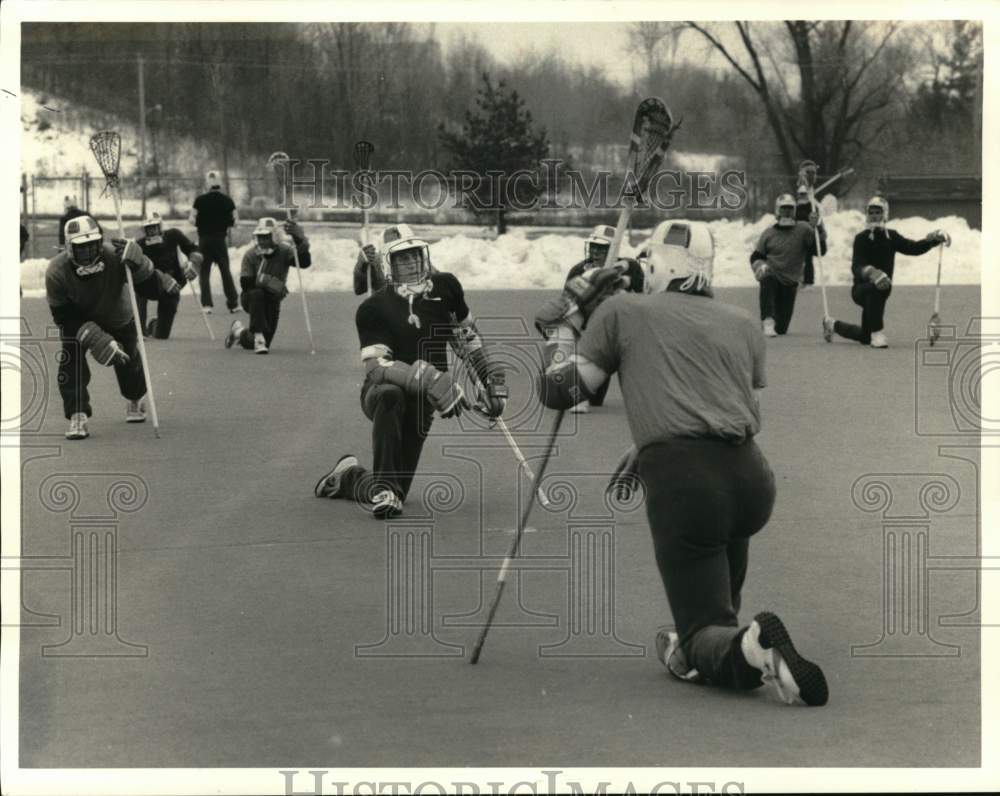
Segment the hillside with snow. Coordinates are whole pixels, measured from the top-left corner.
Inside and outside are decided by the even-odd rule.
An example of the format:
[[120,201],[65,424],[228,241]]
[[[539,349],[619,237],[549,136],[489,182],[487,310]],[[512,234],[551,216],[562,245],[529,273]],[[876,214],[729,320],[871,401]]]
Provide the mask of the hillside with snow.
[[[517,288],[559,289],[570,266],[582,259],[586,230],[572,233],[527,227],[515,227],[506,235],[496,239],[483,229],[470,234],[470,227],[425,225],[423,229],[431,241],[432,260],[439,269],[454,272],[468,289]],[[26,174],[50,177],[79,176],[85,169],[93,175],[97,170],[88,143],[93,131],[111,124],[123,134],[122,172],[129,175],[137,170],[136,128],[87,109],[70,110],[63,100],[28,90],[22,94],[22,168]],[[944,250],[942,282],[953,284],[979,284],[981,235],[960,217],[891,219],[890,226],[909,238],[920,238],[933,229],[944,229],[951,237],[954,245]],[[358,244],[344,227],[305,223],[312,242],[314,266],[303,274],[307,290],[350,290]],[[747,260],[762,231],[775,221],[770,214],[753,223],[738,219],[709,222],[716,241],[715,283],[719,286],[745,286],[755,284]],[[853,236],[865,226],[861,212],[843,209],[825,218],[830,251],[824,261],[828,284],[851,284],[850,263]],[[934,284],[938,255],[933,252],[918,258],[897,256],[896,284]],[[195,180],[202,170],[211,166],[194,138],[179,139],[170,160]],[[62,213],[62,198],[72,183],[63,180],[48,187],[35,186],[40,212]],[[21,278],[26,296],[43,295],[45,259],[25,260]],[[99,197],[100,181],[90,197],[98,218],[108,218],[112,211],[111,200]],[[622,254],[633,256],[651,230],[633,230],[631,244],[623,245]],[[246,245],[230,249],[230,260],[237,270]],[[691,165],[705,166],[712,158],[708,155],[692,155]],[[148,207],[162,212],[167,209],[161,198],[151,198]],[[138,213],[139,201],[126,199],[126,211]],[[236,242],[247,242],[247,230],[241,229]],[[195,232],[184,223],[177,225],[191,237]],[[292,279],[289,286],[294,290],[298,281]]]

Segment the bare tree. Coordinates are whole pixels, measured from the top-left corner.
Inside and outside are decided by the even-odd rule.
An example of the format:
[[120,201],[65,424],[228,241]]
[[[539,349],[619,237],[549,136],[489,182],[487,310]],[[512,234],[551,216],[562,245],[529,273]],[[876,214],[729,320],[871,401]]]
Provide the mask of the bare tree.
[[647,20],[632,22],[627,27],[629,51],[637,50],[641,53],[646,69],[647,80],[661,71],[663,66],[661,54],[665,44],[668,51],[670,65],[673,65],[675,59],[680,37],[686,27],[683,23]]
[[851,163],[886,130],[890,117],[885,111],[902,96],[902,76],[912,54],[902,41],[895,47],[901,25],[897,23],[871,23],[852,21],[788,21],[781,23],[752,23],[739,21],[732,23],[741,46],[726,46],[721,28],[710,23],[686,22],[686,26],[701,35],[755,91],[768,121],[785,168],[793,174],[800,159],[810,157],[830,172]]

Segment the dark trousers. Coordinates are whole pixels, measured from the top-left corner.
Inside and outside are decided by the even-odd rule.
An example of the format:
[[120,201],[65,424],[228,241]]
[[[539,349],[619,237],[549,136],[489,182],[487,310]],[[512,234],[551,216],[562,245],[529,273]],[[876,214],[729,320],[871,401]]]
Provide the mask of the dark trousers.
[[851,295],[853,302],[862,308],[862,318],[860,326],[839,321],[834,323],[834,331],[839,335],[848,339],[857,341],[866,345],[870,343],[872,333],[883,330],[885,305],[891,293],[891,288],[884,291],[880,290],[873,284],[869,282],[857,284],[852,287]]
[[[173,296],[165,293],[157,302],[157,308],[156,323],[152,333],[153,337],[159,339],[168,339],[171,331],[173,322],[177,312],[181,296]],[[141,327],[145,332],[147,323],[147,299],[137,294],[136,296]]]
[[803,283],[806,285],[813,285],[815,282],[815,271],[812,256],[807,255],[805,261],[803,277]]
[[746,689],[761,686],[760,671],[747,664],[739,645],[743,630],[737,625],[741,591],[747,572],[749,538],[766,525],[774,505],[775,489],[773,472],[753,440],[737,447],[719,439],[675,439],[645,446],[638,455],[638,470],[646,489],[646,508],[657,563],[683,651],[689,665],[712,683],[725,687]]
[[759,292],[760,314],[761,320],[773,318],[776,332],[783,335],[787,332],[793,313],[798,288],[797,284],[786,285],[773,276],[769,275],[761,279]]
[[238,292],[231,274],[228,254],[227,239],[225,235],[199,235],[199,248],[203,255],[203,260],[199,275],[199,279],[202,307],[213,307],[211,291],[210,278],[211,267],[213,263],[218,265],[221,276],[228,310],[235,309],[238,305]]
[[[73,414],[83,412],[90,418],[92,411],[88,387],[92,375],[82,348],[76,338],[63,336],[62,341],[62,353],[57,375],[58,389],[63,402],[65,418],[69,419]],[[138,341],[134,325],[131,321],[124,326],[109,332],[131,358],[127,365],[115,365],[114,369],[121,395],[132,401],[142,398],[146,392],[143,367],[138,350]]]
[[362,392],[362,410],[372,422],[373,471],[358,466],[350,469],[343,475],[340,497],[361,502],[370,502],[375,494],[389,488],[402,500],[406,499],[418,465],[423,446],[433,420],[433,409],[422,400],[405,394],[402,388],[394,385],[380,384],[368,388]]
[[240,333],[239,342],[242,347],[249,349],[253,348],[254,335],[258,333],[263,335],[269,348],[276,331],[280,313],[281,298],[261,288],[253,288],[243,292],[241,296],[241,305],[250,317],[249,326]]

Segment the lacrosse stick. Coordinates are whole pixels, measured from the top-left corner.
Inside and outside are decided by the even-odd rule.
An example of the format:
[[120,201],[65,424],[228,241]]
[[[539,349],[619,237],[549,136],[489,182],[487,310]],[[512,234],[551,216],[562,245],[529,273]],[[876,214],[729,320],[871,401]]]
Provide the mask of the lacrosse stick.
[[[359,140],[354,146],[354,158],[355,164],[359,171],[366,175],[370,170],[370,165],[371,157],[374,152],[374,147],[370,142],[363,140]],[[362,207],[362,223],[360,237],[362,246],[369,244],[368,233],[368,224],[369,216],[367,207]]]
[[[801,163],[799,169],[799,181],[807,190],[812,211],[818,214],[821,222],[822,218],[820,207],[815,197],[816,190],[815,183],[817,172],[817,167],[815,163],[807,160]],[[824,318],[830,318],[825,276],[821,251],[821,241],[819,229],[819,223],[813,228],[816,250],[815,260],[817,265],[822,298]],[[833,338],[829,338],[826,342],[831,342]]]
[[[641,101],[637,109],[631,137],[626,181],[631,180],[634,184],[630,187],[625,207],[621,211],[613,240],[605,262],[606,266],[614,264],[634,205],[641,198],[641,194],[660,165],[672,138],[678,127],[664,102],[656,97]],[[524,530],[538,490],[532,490],[516,530],[510,549],[500,569],[494,594],[485,623],[472,651],[470,664],[477,663],[504,590],[512,559],[517,556]],[[565,412],[558,409],[550,437],[535,482],[539,486],[543,480]]]
[[[119,169],[121,149],[121,138],[119,132],[106,130],[95,133],[90,140],[90,147],[106,180],[106,187],[112,194],[120,239],[126,239],[120,205],[120,184]],[[151,416],[155,437],[160,437],[158,416],[152,384],[150,367],[144,343],[144,336],[140,323],[134,283],[131,269],[123,261],[135,329]]]
[[940,294],[943,254],[944,246],[951,246],[951,241],[950,236],[946,236],[946,242],[939,247],[939,256],[938,261],[934,305],[933,313],[929,321],[929,330],[930,344],[932,347],[940,337],[941,329],[941,320],[939,315],[940,305]]
[[[498,427],[503,434],[520,467],[531,483],[537,483],[536,477],[502,417],[491,417],[482,407],[482,395],[473,409],[493,427]],[[537,486],[536,491],[540,503],[547,508],[552,505],[541,486]]]
[[[215,341],[215,336],[204,308],[200,306],[200,301],[192,280],[188,280],[185,275],[185,280],[189,286],[196,306],[200,307],[200,313],[203,318],[211,340]],[[183,258],[188,267],[192,267],[188,258],[185,257],[178,246],[178,257]]]
[[[316,352],[305,290],[302,277],[297,248],[293,239],[292,248],[298,281],[299,291],[301,298],[306,326],[310,344],[310,352],[313,356]],[[283,168],[287,166],[290,160],[287,154],[279,151],[271,154],[268,159],[267,166],[276,170],[279,166]],[[285,211],[287,220],[292,220],[292,210],[289,206]]]
[[[533,505],[536,492],[532,491],[522,514],[510,548],[499,572],[494,595],[487,616],[486,621],[476,642],[470,658],[470,664],[476,664],[480,658],[481,652],[499,604],[506,582],[507,575],[510,570],[512,561],[517,555],[525,527]],[[537,484],[541,482],[547,468],[565,412],[561,408],[557,413],[539,471]]]
[[853,174],[854,170],[853,168],[848,168],[839,172],[828,179],[823,183],[815,188],[813,192],[818,193],[824,190],[840,179]]

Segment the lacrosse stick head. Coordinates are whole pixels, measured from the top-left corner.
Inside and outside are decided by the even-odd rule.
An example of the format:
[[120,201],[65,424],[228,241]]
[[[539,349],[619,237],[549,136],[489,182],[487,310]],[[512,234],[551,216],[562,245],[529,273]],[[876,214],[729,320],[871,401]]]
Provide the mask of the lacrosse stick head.
[[290,160],[289,156],[286,152],[280,151],[276,151],[271,154],[268,159],[266,164],[268,168],[273,169],[280,167],[285,167]]
[[371,157],[374,151],[374,147],[371,142],[364,140],[358,140],[354,146],[354,159],[356,167],[362,171],[370,171]]
[[121,136],[117,131],[105,130],[95,133],[90,140],[90,147],[104,176],[109,188],[117,188],[120,182],[119,173],[121,150]]
[[627,182],[626,191],[637,198],[641,198],[642,193],[661,164],[674,132],[679,128],[680,123],[675,121],[671,112],[662,99],[656,98],[648,98],[639,103],[634,120],[629,152]]

